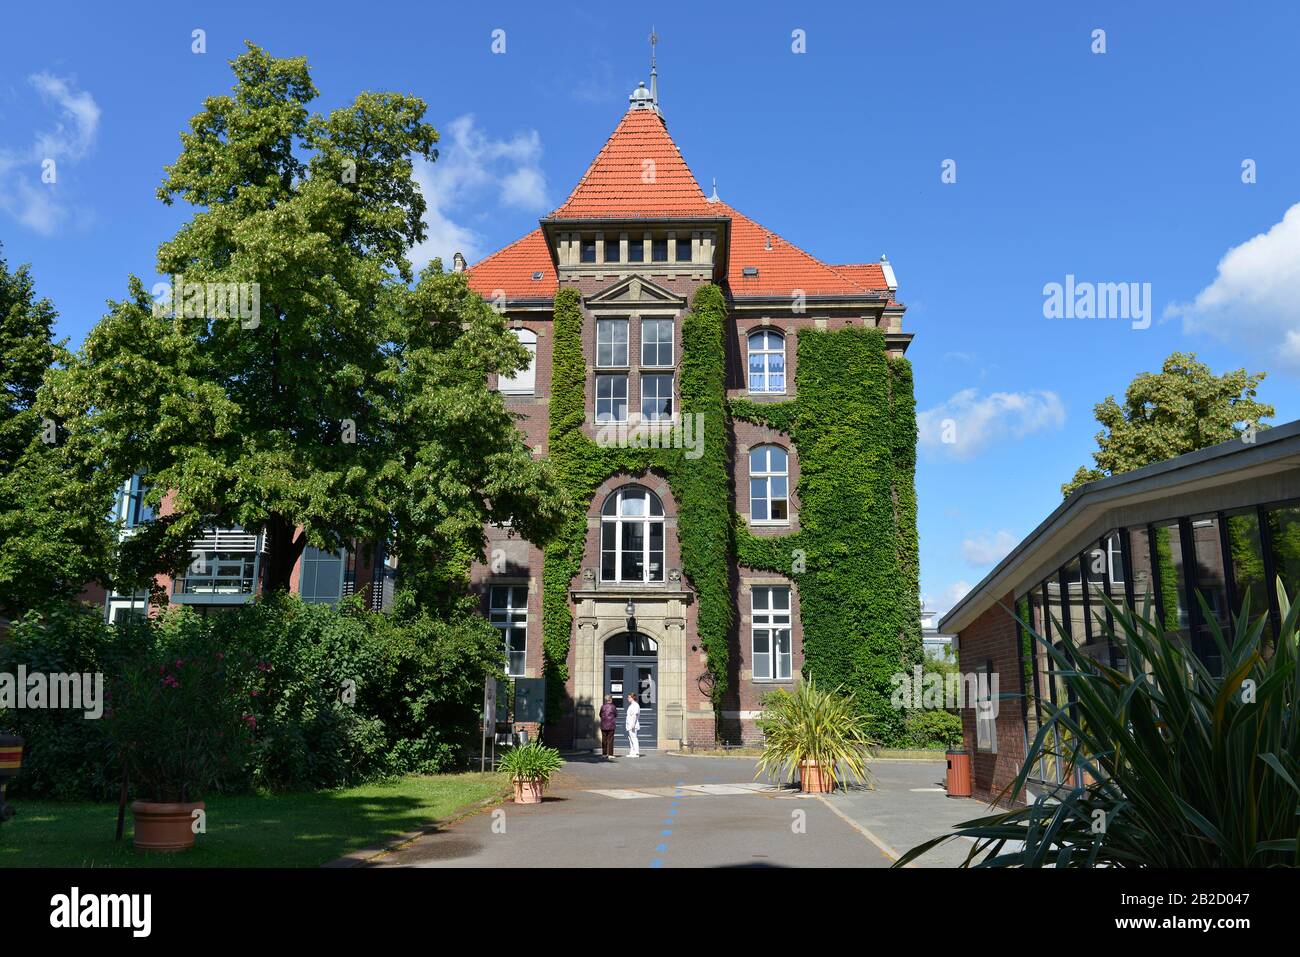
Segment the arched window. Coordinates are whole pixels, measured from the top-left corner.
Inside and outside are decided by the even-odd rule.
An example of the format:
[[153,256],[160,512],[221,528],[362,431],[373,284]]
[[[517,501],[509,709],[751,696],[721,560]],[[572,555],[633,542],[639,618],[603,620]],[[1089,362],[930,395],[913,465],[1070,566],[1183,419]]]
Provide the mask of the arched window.
[[503,394],[514,395],[532,395],[535,391],[535,379],[537,334],[527,329],[513,329],[513,333],[530,354],[529,366],[512,376],[498,375],[497,390]]
[[768,329],[752,332],[748,338],[748,359],[749,393],[771,393],[782,394],[786,391],[785,382],[785,340],[781,333]]
[[787,524],[789,520],[788,497],[788,458],[786,450],[777,445],[763,445],[752,449],[749,454],[751,522]]
[[601,580],[610,582],[644,583],[664,581],[664,511],[660,499],[650,490],[638,485],[627,485],[610,494],[602,506],[601,521]]

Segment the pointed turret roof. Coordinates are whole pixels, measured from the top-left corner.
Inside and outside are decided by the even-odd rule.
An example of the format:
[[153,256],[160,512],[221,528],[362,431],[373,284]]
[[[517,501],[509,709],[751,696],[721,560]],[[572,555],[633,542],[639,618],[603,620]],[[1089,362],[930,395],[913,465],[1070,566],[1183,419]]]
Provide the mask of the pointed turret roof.
[[718,218],[718,208],[709,202],[666,128],[663,118],[655,109],[638,106],[634,95],[634,101],[565,202],[551,214],[551,219],[584,219],[689,217]]

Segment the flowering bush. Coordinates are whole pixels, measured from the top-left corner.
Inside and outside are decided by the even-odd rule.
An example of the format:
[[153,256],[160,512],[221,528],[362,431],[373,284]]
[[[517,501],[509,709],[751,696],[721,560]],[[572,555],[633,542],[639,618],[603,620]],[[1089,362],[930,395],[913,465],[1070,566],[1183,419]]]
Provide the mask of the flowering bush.
[[160,802],[186,802],[200,800],[207,794],[240,788],[245,781],[245,765],[257,720],[251,708],[257,689],[251,686],[248,669],[230,659],[214,640],[198,633],[177,649],[165,643],[148,649],[127,664],[113,685],[111,707],[105,716],[120,759],[127,772],[133,794],[144,800]]

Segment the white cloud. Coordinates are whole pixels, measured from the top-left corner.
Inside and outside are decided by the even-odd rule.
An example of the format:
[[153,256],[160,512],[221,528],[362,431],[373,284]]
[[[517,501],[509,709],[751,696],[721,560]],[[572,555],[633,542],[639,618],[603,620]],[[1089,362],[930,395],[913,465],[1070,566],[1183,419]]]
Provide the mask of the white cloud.
[[[58,198],[59,179],[66,165],[78,163],[94,148],[102,113],[91,94],[77,89],[71,80],[45,72],[28,76],[28,81],[44,100],[59,109],[58,118],[53,128],[36,132],[30,145],[23,149],[0,144],[0,210],[41,235],[53,235],[73,210]],[[53,161],[54,182],[45,182],[42,178],[47,161]]]
[[1037,432],[1061,428],[1065,421],[1065,409],[1058,395],[1050,391],[1034,391],[1014,393],[998,392],[982,397],[976,388],[959,391],[946,401],[917,415],[921,449],[933,456],[959,460],[971,459],[985,448],[1005,438],[1020,439]]
[[946,613],[972,589],[973,585],[963,580],[959,580],[952,583],[944,589],[938,602],[935,610],[941,616]]
[[1173,303],[1165,310],[1165,317],[1182,317],[1185,331],[1209,334],[1217,338],[1241,343],[1257,355],[1275,360],[1300,372],[1300,202],[1288,209],[1281,220],[1264,232],[1228,250],[1218,264],[1216,278],[1189,303]]
[[460,250],[471,264],[487,252],[485,238],[465,222],[471,209],[482,211],[493,199],[501,206],[540,212],[550,207],[545,178],[540,166],[542,147],[539,133],[534,129],[507,139],[493,139],[479,129],[473,116],[464,114],[443,127],[437,162],[416,161],[414,176],[428,207],[425,218],[427,239],[411,251],[411,258],[417,269],[439,256],[448,267],[453,254]]
[[1016,540],[1009,531],[999,530],[991,538],[986,535],[964,539],[961,546],[963,556],[968,563],[977,566],[987,566],[995,564],[1007,555],[1016,544]]

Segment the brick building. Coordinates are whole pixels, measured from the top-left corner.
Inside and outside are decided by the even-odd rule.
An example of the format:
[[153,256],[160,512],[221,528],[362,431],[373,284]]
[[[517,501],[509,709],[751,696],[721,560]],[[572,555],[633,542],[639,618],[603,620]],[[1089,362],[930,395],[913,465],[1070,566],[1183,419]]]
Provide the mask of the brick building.
[[974,701],[962,709],[965,743],[971,754],[974,797],[1008,804],[1082,782],[1083,769],[1071,765],[1060,727],[1051,729],[1027,776],[1028,796],[1007,791],[1024,764],[1028,748],[1054,710],[1071,707],[1068,689],[1042,645],[1020,630],[1013,613],[1060,648],[1066,640],[1085,655],[1122,671],[1130,668],[1121,643],[1112,641],[1114,621],[1102,598],[1148,612],[1162,627],[1166,640],[1183,643],[1217,673],[1221,659],[1197,594],[1206,600],[1210,615],[1226,632],[1249,598],[1250,620],[1266,615],[1268,632],[1276,634],[1282,620],[1273,583],[1280,578],[1290,596],[1300,593],[1300,421],[1252,433],[1250,441],[1234,440],[1079,487],[940,621],[940,629],[956,633],[961,672],[998,676],[997,709],[979,712]]
[[[535,355],[530,369],[493,385],[504,394],[536,456],[546,456],[554,342],[552,307],[557,291],[571,287],[582,296],[586,434],[614,425],[674,421],[680,399],[683,317],[698,287],[716,283],[727,299],[727,394],[760,403],[793,399],[799,383],[795,345],[800,329],[880,328],[891,356],[902,355],[912,336],[902,331],[903,306],[895,299],[896,279],[888,261],[827,265],[700,188],[667,128],[652,69],[650,86],[641,83],[612,134],[563,204],[528,234],[476,264],[455,256],[471,287],[504,314],[515,334]],[[799,590],[789,577],[742,567],[734,569],[732,660],[738,677],[719,716],[707,691],[707,661],[697,639],[698,595],[682,571],[677,504],[667,482],[653,476],[610,475],[587,504],[587,539],[580,572],[569,585],[572,620],[563,721],[547,729],[552,743],[590,748],[598,743],[594,715],[604,694],[640,693],[644,704],[642,740],[661,748],[726,740],[753,740],[761,695],[772,688],[789,687],[804,662]],[[543,677],[542,550],[502,529],[490,529],[490,560],[472,571],[485,613],[502,629],[511,675]],[[731,433],[735,508],[757,536],[788,535],[800,528],[800,454],[785,433],[736,419]]]

